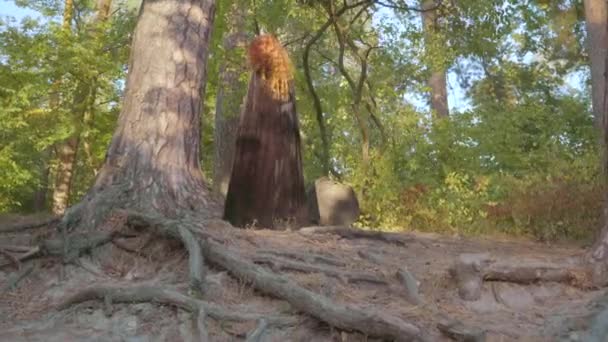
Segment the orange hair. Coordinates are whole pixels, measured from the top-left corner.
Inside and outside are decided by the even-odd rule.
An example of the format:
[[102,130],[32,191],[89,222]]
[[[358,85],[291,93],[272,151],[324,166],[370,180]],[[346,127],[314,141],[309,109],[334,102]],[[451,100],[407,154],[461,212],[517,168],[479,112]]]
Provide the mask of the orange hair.
[[293,79],[292,66],[288,54],[276,37],[269,34],[264,34],[255,38],[250,45],[248,51],[249,63],[253,71],[266,80],[274,98],[285,101],[289,98],[289,82]]

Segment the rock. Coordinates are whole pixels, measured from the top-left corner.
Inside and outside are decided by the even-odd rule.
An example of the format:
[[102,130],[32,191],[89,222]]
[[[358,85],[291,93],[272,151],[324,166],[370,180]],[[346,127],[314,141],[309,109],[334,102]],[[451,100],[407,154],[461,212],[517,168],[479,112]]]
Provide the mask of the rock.
[[359,204],[355,193],[352,187],[331,180],[325,177],[316,180],[313,186],[309,188],[307,195],[308,206],[312,223],[320,225],[350,225],[358,219],[360,212]]

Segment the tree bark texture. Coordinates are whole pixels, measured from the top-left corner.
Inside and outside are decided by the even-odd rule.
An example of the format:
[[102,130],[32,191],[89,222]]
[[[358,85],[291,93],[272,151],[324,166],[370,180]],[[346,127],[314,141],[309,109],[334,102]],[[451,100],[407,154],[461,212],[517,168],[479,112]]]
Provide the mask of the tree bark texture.
[[[428,85],[430,89],[430,106],[433,114],[439,117],[447,117],[449,113],[447,90],[446,68],[434,60],[430,65],[431,74],[428,80]],[[433,56],[442,52],[437,50],[437,45],[434,41],[434,36],[439,29],[439,25],[437,22],[437,10],[427,10],[422,12],[422,16],[424,27],[426,49],[432,52],[429,54]],[[427,9],[437,6],[435,0],[425,0],[422,8]]]
[[105,163],[99,172],[94,185],[81,202],[63,222],[69,225],[83,223],[93,227],[113,209],[129,208],[157,212],[164,215],[175,216],[183,210],[196,210],[204,216],[218,217],[219,209],[211,199],[204,183],[199,163],[200,119],[203,86],[206,79],[206,63],[208,55],[208,43],[213,22],[215,5],[213,0],[143,0],[132,43],[125,97],[116,130],[107,153]]
[[[608,284],[608,191],[604,196],[603,224],[600,230],[599,236],[595,243],[587,255],[587,259],[590,263],[593,270],[594,283],[600,285],[604,285]],[[602,135],[601,146],[603,153],[602,168],[604,178],[608,175],[608,87],[604,86],[603,90],[604,92],[603,96],[601,116],[602,128]],[[608,50],[605,50],[604,61],[605,65],[608,65]],[[603,75],[604,85],[608,82],[608,72]],[[603,18],[607,22],[606,29],[608,29],[608,15]],[[604,186],[606,186],[606,179],[604,179]],[[608,14],[608,12],[603,13]]]
[[588,51],[590,58],[592,89],[592,101],[593,111],[598,127],[601,127],[604,104],[604,97],[606,82],[604,74],[606,69],[605,65],[606,55],[608,52],[608,37],[607,26],[608,6],[606,0],[584,0],[585,13],[587,33],[588,34],[587,41]]
[[235,151],[236,133],[238,125],[241,104],[246,93],[247,86],[246,81],[242,81],[241,75],[245,74],[247,69],[244,57],[246,45],[248,38],[245,29],[245,20],[246,9],[237,2],[233,3],[229,12],[229,30],[224,42],[224,58],[220,67],[220,79],[217,96],[215,119],[215,129],[214,146],[215,150],[213,184],[213,191],[225,198],[227,192]]
[[58,146],[56,152],[58,165],[56,171],[52,197],[52,213],[56,215],[62,215],[68,207],[70,193],[74,171],[76,158],[79,142],[77,135],[69,138]]
[[240,118],[236,144],[236,153],[225,205],[224,217],[235,226],[254,224],[276,229],[286,221],[297,226],[306,223],[308,219],[301,154],[301,147],[298,118],[296,110],[294,85],[288,56],[278,41],[272,36],[263,35],[255,39],[249,50],[250,62],[254,70],[249,85],[246,101]]

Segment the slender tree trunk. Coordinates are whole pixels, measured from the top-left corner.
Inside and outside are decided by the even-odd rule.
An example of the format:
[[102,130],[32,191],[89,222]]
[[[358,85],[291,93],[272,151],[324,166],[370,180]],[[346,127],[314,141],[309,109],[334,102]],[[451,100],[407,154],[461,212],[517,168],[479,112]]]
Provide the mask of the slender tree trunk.
[[[608,192],[606,192],[604,199],[603,224],[598,238],[594,245],[588,254],[587,259],[593,267],[594,282],[599,285],[608,285]],[[603,95],[601,117],[603,135],[601,146],[603,153],[602,167],[604,178],[602,184],[606,190],[607,188],[608,183],[605,178],[608,177],[608,92],[608,87],[604,86],[603,91]],[[604,12],[605,16],[603,21],[606,23],[605,28],[608,32],[608,12]],[[608,65],[608,50],[605,50],[604,61],[605,65]],[[608,83],[608,73],[604,73],[603,78],[604,84]]]
[[56,151],[57,161],[57,166],[55,180],[52,197],[52,212],[56,215],[62,215],[68,207],[69,197],[74,171],[76,158],[79,142],[78,136],[73,136],[58,146]]
[[590,58],[592,89],[592,104],[594,114],[598,127],[602,127],[602,121],[606,83],[604,74],[606,69],[605,66],[605,60],[608,49],[608,35],[606,19],[608,15],[608,3],[604,0],[584,0],[587,33],[588,37],[587,41],[588,51]]
[[[57,167],[54,174],[55,179],[53,188],[51,210],[54,215],[62,215],[65,211],[69,202],[69,196],[74,166],[74,162],[77,152],[78,139],[71,137],[55,147],[55,153],[57,160]],[[71,32],[71,22],[73,15],[73,0],[65,0],[64,5],[62,28],[67,32]],[[53,85],[54,90],[51,96],[51,108],[57,108],[60,102],[59,87],[62,80],[57,80]]]
[[93,186],[82,201],[67,213],[64,224],[94,227],[114,209],[130,208],[175,217],[186,211],[196,210],[201,216],[219,217],[219,206],[211,200],[209,190],[204,183],[199,161],[201,109],[209,40],[215,8],[213,0],[144,0],[141,8],[132,43],[125,96],[118,123],[103,165]]
[[[449,114],[447,91],[447,79],[445,65],[433,59],[430,64],[431,74],[428,80],[428,85],[430,89],[430,107],[436,117],[447,117]],[[434,56],[441,53],[437,48],[437,44],[435,41],[436,32],[440,29],[437,23],[437,10],[422,11],[422,17],[425,35],[426,46],[427,50],[432,51],[429,55]],[[435,0],[425,0],[422,8],[427,9],[437,6]]]
[[220,79],[217,96],[215,119],[215,131],[214,142],[215,150],[213,184],[213,191],[225,198],[227,191],[235,150],[235,143],[241,104],[246,93],[247,86],[246,81],[240,77],[247,71],[245,60],[245,47],[248,39],[245,27],[247,10],[235,1],[232,5],[229,15],[229,31],[224,41],[224,58],[220,70]]
[[49,162],[51,159],[51,150],[52,149],[48,148],[42,152],[40,164],[40,181],[38,187],[34,193],[33,197],[32,210],[35,212],[45,211],[48,210],[47,203],[47,196],[49,192],[49,185],[50,167]]
[[[68,139],[60,144],[57,148],[57,152],[58,166],[56,170],[52,199],[52,210],[55,215],[63,215],[69,204],[79,147],[81,141],[80,136],[83,130],[83,125],[89,124],[92,119],[91,103],[94,103],[97,85],[97,77],[83,80],[76,85],[76,93],[72,107],[72,114],[74,115],[75,131]],[[97,13],[93,25],[97,25],[107,20],[111,6],[113,0],[99,0],[97,3]],[[70,22],[73,10],[73,0],[66,0],[65,4],[63,28],[70,31]],[[89,117],[89,122],[85,122],[88,115]],[[88,142],[85,138],[83,143],[88,144]],[[93,34],[100,34],[100,32],[96,32]],[[94,30],[98,29],[94,26]]]

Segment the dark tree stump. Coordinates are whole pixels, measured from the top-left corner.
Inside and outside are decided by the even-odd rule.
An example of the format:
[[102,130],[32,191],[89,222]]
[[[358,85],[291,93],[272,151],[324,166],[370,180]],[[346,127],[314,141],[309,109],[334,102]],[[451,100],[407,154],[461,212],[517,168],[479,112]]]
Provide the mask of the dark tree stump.
[[235,157],[226,199],[224,218],[236,226],[252,225],[278,229],[286,226],[296,227],[305,224],[308,220],[303,172],[302,167],[299,125],[296,109],[294,85],[289,59],[286,52],[276,39],[268,34],[255,38],[249,49],[249,57],[253,72],[249,85],[247,97],[240,118],[237,134]]

